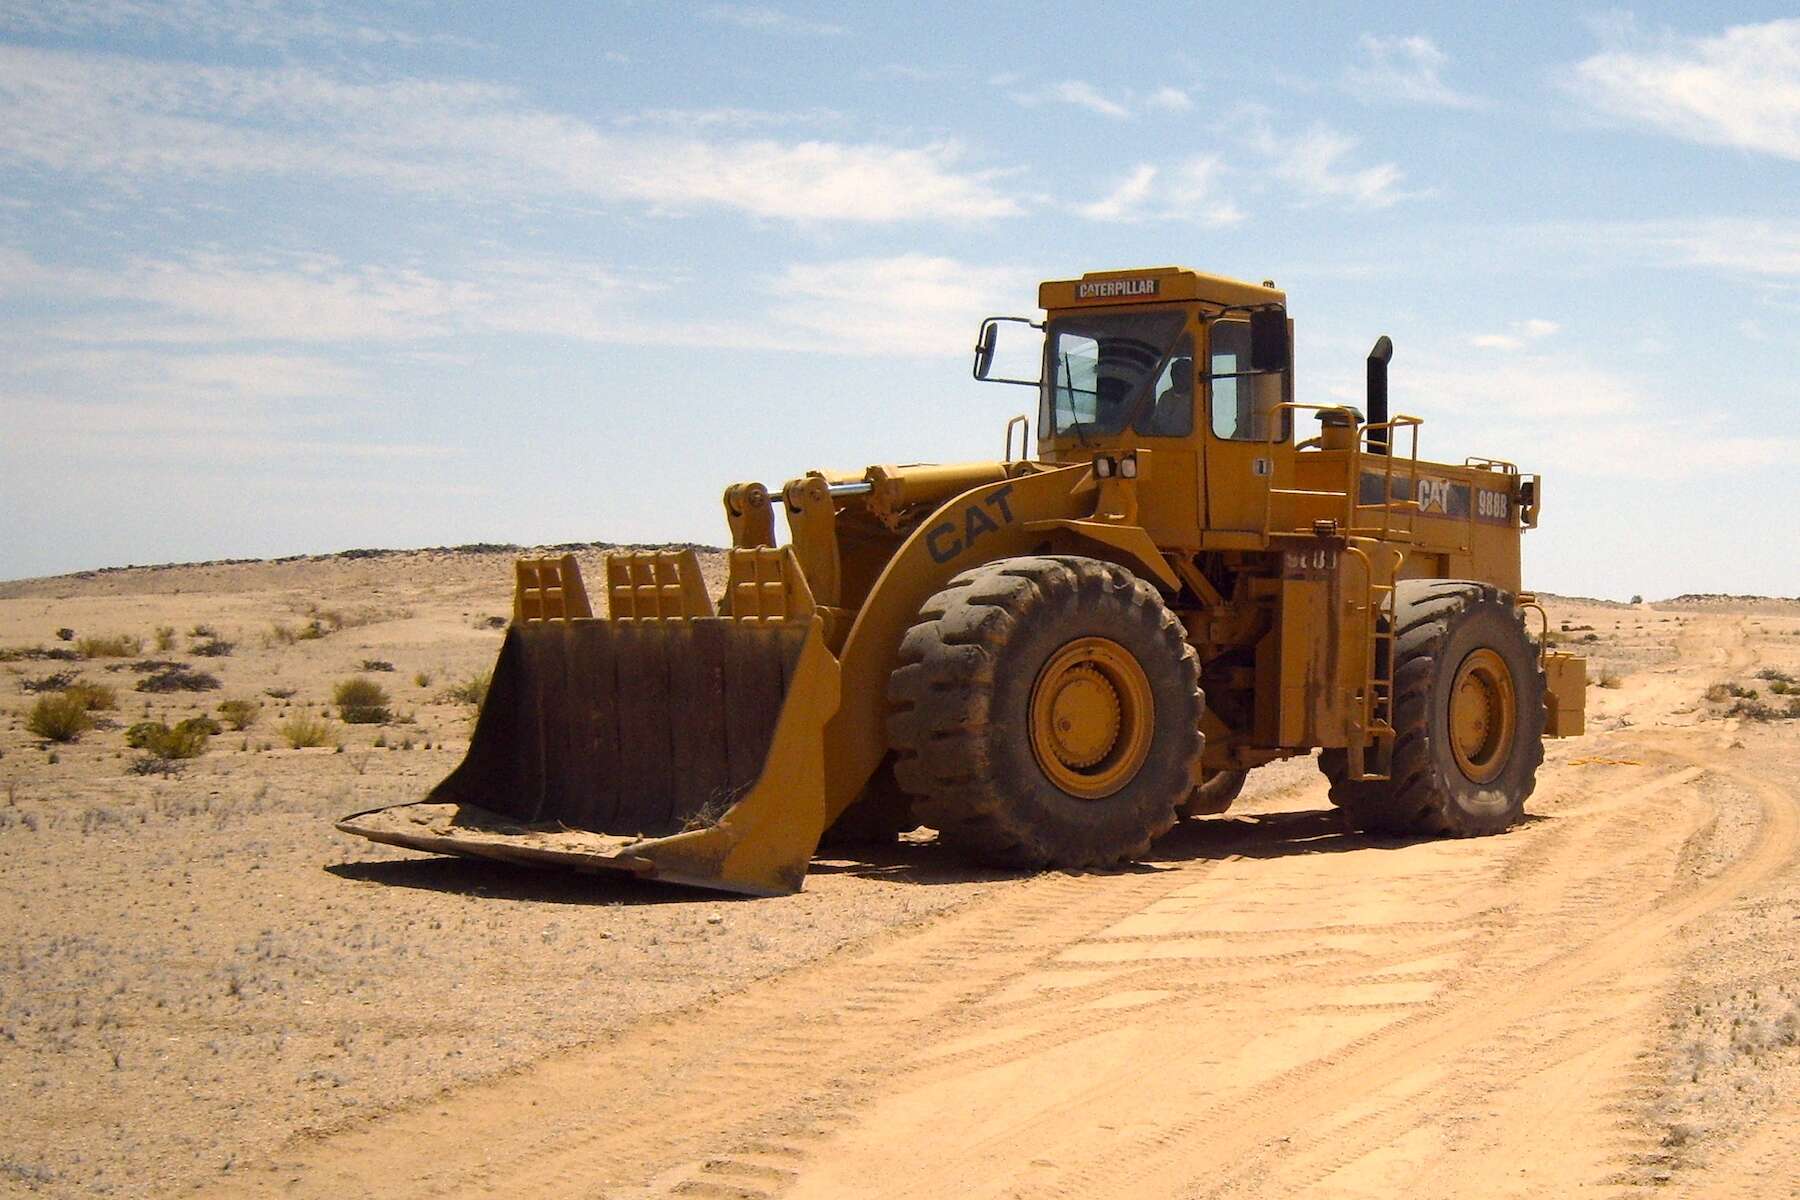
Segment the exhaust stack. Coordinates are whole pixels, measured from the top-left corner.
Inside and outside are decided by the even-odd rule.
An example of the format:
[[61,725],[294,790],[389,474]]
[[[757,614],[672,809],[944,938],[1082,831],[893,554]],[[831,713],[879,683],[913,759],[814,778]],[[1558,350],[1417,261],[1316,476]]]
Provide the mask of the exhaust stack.
[[[1386,335],[1382,335],[1377,340],[1368,356],[1366,366],[1366,404],[1368,425],[1379,426],[1389,421],[1388,388],[1388,367],[1393,351],[1392,340]],[[1371,453],[1387,454],[1389,450],[1389,429],[1373,429],[1368,436],[1368,448]]]

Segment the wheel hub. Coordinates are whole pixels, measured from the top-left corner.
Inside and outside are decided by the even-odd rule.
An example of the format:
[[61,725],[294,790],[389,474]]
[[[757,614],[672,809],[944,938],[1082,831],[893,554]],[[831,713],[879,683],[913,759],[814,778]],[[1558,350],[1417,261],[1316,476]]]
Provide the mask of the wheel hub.
[[1035,758],[1051,782],[1072,795],[1096,800],[1119,790],[1134,777],[1148,753],[1154,722],[1154,706],[1147,675],[1132,655],[1117,643],[1101,637],[1079,638],[1058,650],[1040,672],[1031,695],[1030,738]]
[[1502,657],[1489,647],[1473,651],[1458,668],[1450,689],[1449,738],[1454,758],[1463,774],[1476,784],[1490,783],[1502,773],[1511,755],[1516,715],[1515,691],[1511,671]]

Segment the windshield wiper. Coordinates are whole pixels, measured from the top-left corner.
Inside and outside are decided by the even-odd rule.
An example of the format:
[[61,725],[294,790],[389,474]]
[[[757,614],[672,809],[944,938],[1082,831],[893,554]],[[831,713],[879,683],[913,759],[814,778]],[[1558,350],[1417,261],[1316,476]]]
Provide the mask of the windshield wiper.
[[[1067,397],[1072,426],[1082,447],[1087,449],[1090,445],[1084,430],[1084,423],[1078,418],[1072,383],[1072,372],[1067,351],[1061,355],[1063,372],[1064,390]],[[1096,390],[1096,402],[1099,395]]]

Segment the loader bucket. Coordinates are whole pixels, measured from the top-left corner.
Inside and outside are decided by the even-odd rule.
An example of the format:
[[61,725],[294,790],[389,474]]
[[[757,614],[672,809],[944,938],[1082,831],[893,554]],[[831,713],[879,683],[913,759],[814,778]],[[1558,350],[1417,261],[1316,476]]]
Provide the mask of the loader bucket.
[[826,821],[822,729],[838,705],[838,670],[791,550],[734,550],[726,615],[714,614],[693,553],[615,555],[609,566],[610,617],[592,618],[572,558],[553,565],[522,563],[514,614],[464,761],[422,801],[351,815],[338,828],[378,842],[437,852],[630,875],[759,895],[798,890]]

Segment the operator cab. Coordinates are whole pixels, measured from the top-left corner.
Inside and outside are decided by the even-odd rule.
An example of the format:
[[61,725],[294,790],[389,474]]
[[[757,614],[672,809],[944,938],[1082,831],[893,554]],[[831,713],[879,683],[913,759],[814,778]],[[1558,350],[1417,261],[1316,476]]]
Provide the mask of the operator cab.
[[[1292,453],[1291,410],[1279,408],[1293,397],[1291,334],[1283,293],[1269,284],[1256,285],[1179,267],[1096,273],[1040,284],[1039,303],[1049,316],[1042,324],[1022,318],[991,318],[983,324],[973,364],[976,378],[1031,386],[1038,390],[1038,459],[1049,462],[1081,462],[1103,452],[1133,451],[1154,456],[1159,492],[1175,506],[1166,510],[1169,536],[1178,536],[1183,521],[1216,529],[1250,528],[1261,512],[1241,478],[1269,477],[1278,451]],[[1022,324],[1044,333],[1037,379],[996,377],[991,371],[1002,323]]]
[[[1291,349],[1284,294],[1274,289],[1180,268],[1167,267],[1132,271],[1091,273],[1073,281],[1049,281],[1040,286],[1040,304],[1050,316],[1043,324],[1019,318],[991,318],[984,323],[976,353],[975,376],[1039,389],[1039,447],[1047,461],[1079,458],[1081,449],[1141,438],[1189,438],[1201,427],[1224,439],[1270,442],[1269,412],[1292,395]],[[1038,379],[1001,379],[990,374],[1000,323],[1020,323],[1044,331],[1043,358]]]

